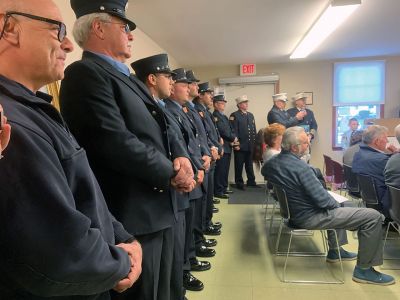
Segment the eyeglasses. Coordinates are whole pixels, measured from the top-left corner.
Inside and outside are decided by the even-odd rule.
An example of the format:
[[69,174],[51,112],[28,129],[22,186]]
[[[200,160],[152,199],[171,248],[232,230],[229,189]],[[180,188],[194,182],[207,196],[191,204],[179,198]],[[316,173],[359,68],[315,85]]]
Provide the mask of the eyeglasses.
[[123,28],[125,33],[130,33],[131,31],[131,30],[128,24],[119,22],[114,22],[102,21],[103,23],[114,24],[118,24],[122,27],[120,28]]
[[8,19],[13,15],[17,15],[25,17],[31,19],[56,25],[58,26],[58,39],[61,43],[67,35],[66,26],[63,22],[51,19],[38,16],[30,14],[14,11],[9,11],[5,13],[5,19],[3,29],[0,35],[0,39],[2,38],[7,24]]

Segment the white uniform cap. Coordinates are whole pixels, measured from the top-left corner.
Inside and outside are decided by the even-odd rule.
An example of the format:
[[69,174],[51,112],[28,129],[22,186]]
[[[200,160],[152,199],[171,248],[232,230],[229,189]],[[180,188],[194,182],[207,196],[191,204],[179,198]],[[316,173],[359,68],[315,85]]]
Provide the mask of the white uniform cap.
[[287,100],[287,93],[279,93],[281,94],[276,94],[272,96],[274,102],[277,101],[282,101],[286,102]]
[[296,101],[298,100],[307,98],[307,96],[302,92],[301,93],[297,93],[292,99],[294,103]]
[[239,104],[243,102],[247,102],[249,101],[247,95],[243,95],[241,96],[236,98],[235,100],[237,104]]

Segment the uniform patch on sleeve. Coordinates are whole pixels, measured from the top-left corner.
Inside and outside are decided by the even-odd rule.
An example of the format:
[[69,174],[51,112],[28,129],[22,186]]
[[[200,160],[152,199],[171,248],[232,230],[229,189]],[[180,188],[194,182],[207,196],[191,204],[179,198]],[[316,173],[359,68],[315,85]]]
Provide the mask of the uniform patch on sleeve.
[[185,112],[187,115],[188,111],[188,108],[187,107],[183,107],[184,114]]
[[204,112],[200,111],[199,114],[203,119],[204,117]]

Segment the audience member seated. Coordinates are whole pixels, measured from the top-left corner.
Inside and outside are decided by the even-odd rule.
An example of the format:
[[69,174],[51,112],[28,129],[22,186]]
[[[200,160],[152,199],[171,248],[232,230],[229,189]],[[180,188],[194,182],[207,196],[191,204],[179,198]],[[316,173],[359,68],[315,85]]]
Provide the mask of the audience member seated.
[[281,152],[281,145],[283,133],[285,132],[285,127],[282,125],[278,123],[273,123],[265,128],[264,131],[264,141],[267,147],[266,151],[263,154],[263,160],[264,164],[270,159]]
[[343,245],[347,243],[347,237],[345,229],[358,230],[359,246],[358,255],[347,251],[342,248],[336,249],[335,235],[331,230],[328,234],[329,242],[329,249],[326,262],[339,262],[339,251],[342,260],[353,260],[357,258],[357,262],[353,274],[353,280],[360,283],[369,283],[381,285],[393,284],[396,280],[391,276],[378,272],[372,267],[383,264],[382,237],[382,223],[384,218],[378,211],[368,208],[341,207],[334,199],[322,186],[311,167],[299,158],[308,150],[309,140],[303,128],[299,127],[291,127],[284,132],[282,143],[282,152],[271,159],[268,163],[264,165],[261,172],[269,181],[283,186],[286,192],[291,217],[292,225],[307,229],[328,229],[337,228],[339,244]]
[[[400,153],[396,153],[391,156],[388,161],[386,165],[384,173],[386,186],[387,185],[389,185],[394,187],[400,189]],[[395,134],[396,138],[399,142],[400,144],[400,124],[395,127]]]
[[393,146],[387,147],[388,140],[387,137],[388,128],[378,125],[370,125],[364,132],[362,138],[362,142],[360,145],[360,149],[354,156],[352,167],[352,171],[357,174],[367,175],[373,178],[375,184],[379,205],[379,209],[385,216],[389,216],[390,201],[387,188],[384,177],[384,170],[390,155],[384,152],[386,150],[390,150]]
[[351,136],[356,132],[359,126],[359,123],[357,119],[355,118],[350,118],[348,124],[349,130],[346,131],[342,136],[341,143],[342,147],[344,150],[348,148],[350,145]]
[[350,147],[346,149],[345,150],[343,154],[343,164],[352,167],[353,160],[354,156],[354,154],[360,150],[360,144],[362,140],[362,136],[363,132],[362,130],[356,130],[350,139]]

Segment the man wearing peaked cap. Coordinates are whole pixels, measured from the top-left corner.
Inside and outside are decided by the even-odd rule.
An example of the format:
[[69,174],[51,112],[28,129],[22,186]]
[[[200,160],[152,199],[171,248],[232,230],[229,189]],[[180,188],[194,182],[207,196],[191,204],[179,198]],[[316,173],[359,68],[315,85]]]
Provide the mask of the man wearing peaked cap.
[[248,106],[249,100],[246,94],[235,99],[238,109],[237,111],[232,113],[229,118],[231,125],[240,144],[239,146],[234,147],[235,182],[238,189],[244,189],[244,181],[242,175],[244,165],[245,167],[247,178],[247,186],[252,187],[258,187],[255,181],[255,178],[253,166],[253,150],[256,138],[256,128],[254,115],[248,111]]
[[297,126],[303,127],[307,133],[311,134],[311,138],[314,138],[315,135],[318,127],[317,123],[315,119],[314,114],[310,109],[306,108],[306,100],[307,96],[303,93],[298,93],[292,98],[294,107],[287,110],[288,114],[292,117],[296,117],[296,114],[302,111],[306,111],[306,114],[302,120],[300,120]]
[[228,181],[229,170],[232,148],[232,144],[239,141],[236,136],[230,125],[230,123],[227,117],[224,113],[226,101],[225,96],[222,94],[213,97],[214,112],[213,113],[214,120],[223,142],[224,153],[220,160],[217,161],[214,179],[214,197],[222,199],[227,199]]
[[194,99],[195,108],[202,120],[205,130],[207,133],[208,143],[211,153],[213,161],[212,161],[208,175],[207,202],[204,233],[210,235],[221,235],[220,223],[212,223],[213,212],[218,212],[218,209],[214,207],[213,203],[214,183],[215,163],[223,154],[223,148],[221,144],[221,139],[219,133],[213,120],[213,117],[208,108],[212,105],[212,96],[213,90],[210,86],[208,81],[203,83],[199,84],[199,96]]
[[[130,72],[125,63],[131,56],[132,33],[126,28],[127,21],[123,19],[126,1],[85,1],[73,1],[73,7],[78,17],[74,27],[74,36],[84,51],[81,59],[67,67],[60,91],[60,107],[70,129],[87,152],[88,157],[112,213],[141,244],[143,251],[142,273],[139,281],[131,288],[119,295],[113,295],[114,299],[169,300],[174,242],[174,227],[177,215],[176,200],[171,190],[185,192],[191,191],[195,186],[193,170],[186,147],[182,143],[177,133],[170,130],[164,113],[150,93],[146,85]],[[156,73],[154,80],[166,79],[166,85],[171,83],[162,74]],[[105,8],[94,6],[86,8],[88,2],[100,4]]]
[[299,122],[303,119],[306,114],[306,111],[300,111],[292,118],[286,110],[285,112],[285,108],[287,100],[287,93],[279,93],[281,94],[276,94],[272,96],[274,104],[272,108],[269,112],[267,118],[269,124],[277,123],[281,124],[287,128],[298,125]]
[[131,64],[132,69],[134,70],[136,75],[141,81],[145,82],[146,78],[149,74],[159,74],[176,75],[170,68],[168,62],[168,54],[158,54],[152,56],[137,60]]
[[[170,98],[164,100],[167,109],[175,118],[186,141],[190,157],[196,168],[199,180],[199,184],[188,196],[187,205],[183,205],[183,200],[178,217],[178,221],[185,221],[179,228],[186,228],[183,236],[183,240],[177,237],[177,245],[185,246],[181,250],[183,255],[177,259],[185,263],[176,269],[171,282],[171,288],[175,287],[175,299],[182,299],[183,295],[179,294],[179,289],[182,290],[182,285],[186,290],[197,291],[201,290],[205,287],[202,282],[191,274],[191,265],[198,266],[197,270],[206,270],[211,267],[210,263],[205,261],[197,261],[195,254],[195,248],[193,232],[193,224],[196,206],[201,204],[203,196],[203,190],[201,184],[205,175],[203,166],[204,162],[202,158],[201,147],[197,131],[194,124],[190,120],[184,109],[184,105],[189,101],[189,81],[183,68],[175,69],[174,82]],[[205,249],[211,256],[215,256],[215,250],[211,249]],[[179,250],[179,246],[175,249]]]
[[132,31],[136,28],[136,24],[130,20],[126,16],[126,11],[128,4],[128,0],[71,0],[71,6],[75,13],[77,19],[85,15],[96,13],[106,13],[114,16],[122,20],[128,24],[130,30]]

